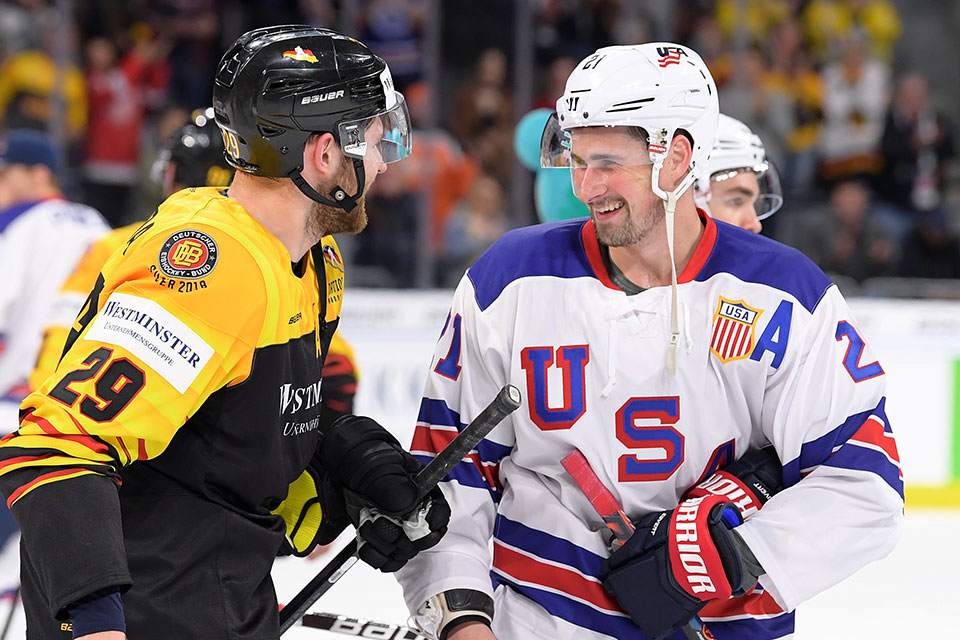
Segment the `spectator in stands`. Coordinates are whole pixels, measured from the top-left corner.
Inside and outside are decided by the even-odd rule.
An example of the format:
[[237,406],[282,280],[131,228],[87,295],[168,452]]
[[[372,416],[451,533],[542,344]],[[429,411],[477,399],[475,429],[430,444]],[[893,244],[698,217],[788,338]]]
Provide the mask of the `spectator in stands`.
[[[58,69],[58,62],[49,53],[64,47],[72,48],[72,42],[57,40],[57,34],[50,30],[30,37],[31,47],[8,57],[0,68],[0,120],[7,129],[25,128],[47,130],[54,124],[55,117],[65,124],[68,141],[72,143],[80,140],[87,124],[87,109],[83,74],[70,60],[73,54],[67,56],[68,60],[64,69]],[[61,98],[63,102],[63,114],[59,112]]]
[[861,36],[851,35],[844,41],[842,59],[826,66],[823,71],[824,90],[823,95],[824,125],[820,148],[822,156],[821,177],[827,181],[877,174],[882,166],[879,148],[889,96],[889,66],[869,56],[866,43]]
[[93,38],[86,43],[87,62],[86,77],[89,105],[89,121],[83,154],[83,187],[85,201],[100,211],[114,229],[142,217],[139,212],[133,211],[134,195],[140,181],[140,168],[142,131],[147,113],[147,92],[164,92],[169,82],[170,70],[163,60],[170,47],[161,40],[140,42],[119,59],[114,43],[105,38]]
[[547,69],[544,86],[533,102],[532,109],[543,108],[554,110],[556,106],[556,101],[563,93],[567,77],[573,72],[576,62],[572,57],[562,56],[552,61]]
[[779,239],[801,250],[829,274],[836,274],[849,277],[859,281],[872,277],[892,275],[897,257],[896,247],[881,224],[870,215],[870,193],[865,183],[857,180],[843,180],[834,185],[826,209],[813,210],[803,215],[782,218]]
[[447,286],[455,286],[468,266],[509,229],[509,223],[505,208],[505,200],[503,191],[499,183],[489,175],[481,175],[476,180],[467,196],[451,217],[446,228],[444,257],[443,261],[445,278],[443,284]]
[[361,4],[361,40],[387,61],[398,89],[405,90],[412,83],[422,79],[424,70],[423,41],[424,24],[426,19],[427,3],[423,0],[364,0]]
[[906,238],[902,248],[902,256],[897,274],[904,277],[927,278],[960,278],[960,238],[948,227],[946,217],[942,209],[933,209],[919,213],[914,229]]
[[901,24],[896,8],[887,0],[813,0],[804,7],[801,15],[806,37],[811,45],[818,60],[824,62],[830,60],[842,46],[843,41],[856,31],[864,34],[870,55],[881,61],[890,62],[893,55],[893,46],[901,32]]
[[884,167],[877,184],[877,190],[890,203],[903,212],[929,211],[939,208],[943,202],[949,170],[955,154],[953,134],[950,124],[944,115],[931,105],[927,81],[919,74],[908,74],[901,79],[887,116],[881,143]]
[[492,48],[484,51],[479,58],[474,75],[461,86],[456,95],[451,116],[451,131],[464,146],[467,152],[479,162],[485,172],[495,176],[503,185],[509,181],[512,163],[504,160],[504,149],[510,148],[513,124],[513,109],[511,93],[507,84],[507,58],[503,51]]
[[193,109],[206,107],[210,100],[215,66],[220,56],[221,46],[219,41],[221,17],[219,10],[221,3],[217,0],[152,0],[144,5],[149,12],[150,25],[162,39],[171,43],[171,50],[167,58],[172,70],[171,76],[170,97],[172,102]]

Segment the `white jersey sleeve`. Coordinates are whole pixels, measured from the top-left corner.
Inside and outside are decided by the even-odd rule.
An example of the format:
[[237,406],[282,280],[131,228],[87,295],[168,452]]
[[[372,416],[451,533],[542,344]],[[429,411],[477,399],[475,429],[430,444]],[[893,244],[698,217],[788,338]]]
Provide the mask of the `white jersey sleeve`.
[[[850,310],[835,286],[828,289],[810,315],[799,304],[793,311],[792,346],[784,352],[782,365],[768,379],[762,407],[762,428],[783,459],[785,490],[771,499],[760,512],[737,529],[768,573],[760,582],[788,610],[849,576],[862,566],[889,553],[898,539],[902,525],[903,483],[895,441],[885,411],[885,375],[880,363],[860,335]],[[760,360],[771,365],[777,354],[767,351]]]
[[[492,595],[490,541],[502,488],[499,479],[499,465],[510,453],[515,441],[511,419],[508,415],[440,484],[451,507],[452,516],[447,533],[438,545],[419,554],[397,573],[409,609],[414,612],[430,597],[452,588],[468,588]],[[431,363],[411,450],[413,454],[426,463],[443,448],[488,405],[508,379],[507,349],[502,329],[492,326],[487,316],[476,305],[473,286],[468,276],[463,277],[455,294],[453,304]]]
[[[0,398],[8,396],[16,404],[26,393],[27,377],[35,365],[44,329],[56,304],[60,287],[91,243],[109,230],[99,213],[89,207],[60,199],[48,199],[25,208],[0,231],[0,273],[5,273],[0,288],[0,335],[4,345],[0,354]],[[74,313],[80,312],[79,304]]]

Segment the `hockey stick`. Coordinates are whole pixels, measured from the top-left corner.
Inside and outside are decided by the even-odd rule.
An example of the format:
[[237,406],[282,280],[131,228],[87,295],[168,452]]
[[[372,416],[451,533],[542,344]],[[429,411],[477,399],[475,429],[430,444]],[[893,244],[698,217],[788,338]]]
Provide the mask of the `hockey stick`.
[[[573,479],[615,538],[612,547],[616,550],[630,538],[635,528],[610,491],[600,480],[581,451],[575,449],[562,460],[563,467]],[[714,640],[714,636],[703,624],[699,617],[695,616],[681,629],[688,640]]]
[[318,613],[308,613],[304,615],[301,621],[302,626],[363,638],[378,638],[392,640],[429,640],[426,636],[408,627],[387,623],[366,620],[335,614],[322,612]]
[[[521,396],[517,388],[509,384],[504,386],[490,404],[445,447],[441,450],[433,460],[417,474],[415,481],[419,488],[418,503],[501,421],[520,406]],[[334,584],[358,561],[358,542],[355,538],[327,564],[280,612],[280,634],[284,633]]]

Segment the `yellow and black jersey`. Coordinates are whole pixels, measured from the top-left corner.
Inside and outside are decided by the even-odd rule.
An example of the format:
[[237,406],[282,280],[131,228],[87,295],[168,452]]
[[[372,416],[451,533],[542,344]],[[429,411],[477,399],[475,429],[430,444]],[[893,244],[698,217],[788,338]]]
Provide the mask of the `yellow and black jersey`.
[[321,368],[327,347],[338,322],[343,290],[343,264],[334,240],[327,236],[295,266],[283,244],[240,206],[213,187],[184,190],[174,195],[107,261],[67,342],[67,349],[55,372],[22,403],[20,429],[0,442],[0,487],[24,530],[23,590],[49,605],[47,612],[26,611],[38,638],[62,637],[52,615],[82,596],[108,586],[132,587],[123,595],[129,637],[276,638],[276,601],[268,573],[286,528],[272,513],[315,451],[324,420],[321,414]]

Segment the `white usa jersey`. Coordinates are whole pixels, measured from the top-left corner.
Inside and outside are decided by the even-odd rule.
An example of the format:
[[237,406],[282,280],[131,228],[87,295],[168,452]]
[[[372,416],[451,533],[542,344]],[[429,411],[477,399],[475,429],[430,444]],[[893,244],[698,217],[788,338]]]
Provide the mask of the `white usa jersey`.
[[78,298],[61,298],[59,292],[61,286],[92,242],[110,229],[95,209],[60,198],[51,198],[17,204],[0,211],[0,272],[3,276],[0,286],[0,435],[17,429],[17,410],[21,400],[28,394],[27,379],[36,362],[44,328],[50,324],[54,316],[75,318],[84,302]]
[[633,520],[649,512],[673,509],[687,489],[750,449],[773,443],[782,462],[786,488],[737,529],[767,572],[754,595],[709,604],[700,614],[718,640],[766,640],[793,636],[795,606],[891,551],[902,527],[903,483],[893,435],[885,413],[885,376],[835,285],[801,253],[762,237],[705,217],[703,238],[679,279],[680,341],[675,378],[665,368],[670,332],[670,287],[657,287],[628,296],[609,280],[592,223],[581,219],[520,229],[506,234],[471,267],[460,283],[432,364],[411,450],[426,463],[509,382],[519,387],[525,396],[522,406],[495,429],[442,483],[453,512],[448,533],[435,548],[419,554],[398,574],[411,612],[431,596],[451,588],[470,588],[494,595],[496,610],[493,626],[497,638],[645,638],[598,579],[610,539],[601,521],[560,462],[577,447]]

